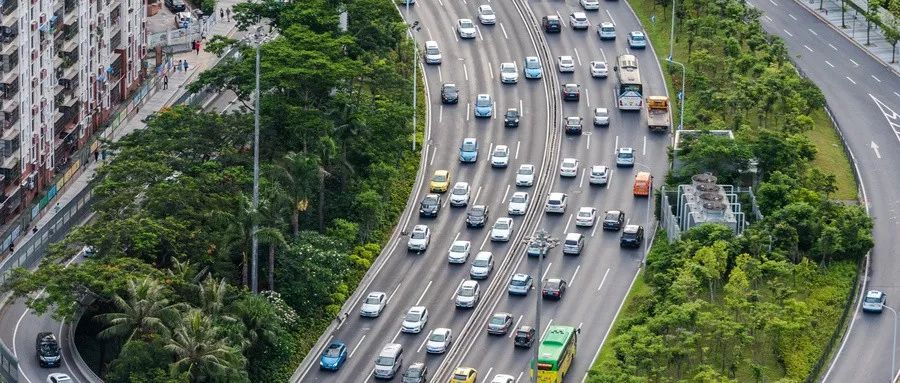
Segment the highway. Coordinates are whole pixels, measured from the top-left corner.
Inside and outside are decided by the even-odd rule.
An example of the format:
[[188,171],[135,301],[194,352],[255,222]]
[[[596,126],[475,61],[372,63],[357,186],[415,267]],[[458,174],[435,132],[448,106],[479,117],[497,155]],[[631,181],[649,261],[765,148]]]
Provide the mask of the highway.
[[[900,161],[900,77],[800,5],[791,0],[751,0],[751,4],[763,11],[762,24],[767,31],[783,38],[792,59],[804,74],[820,87],[848,146],[854,155],[863,185],[868,210],[875,220],[874,233],[875,244],[868,267],[868,277],[862,290],[875,289],[886,292],[889,306],[899,309],[900,285],[896,282],[900,271],[900,252],[898,216],[900,212],[900,175],[895,168]],[[889,382],[898,373],[890,370],[894,319],[888,309],[881,315],[865,314],[857,307],[845,340],[824,378],[825,382]]]

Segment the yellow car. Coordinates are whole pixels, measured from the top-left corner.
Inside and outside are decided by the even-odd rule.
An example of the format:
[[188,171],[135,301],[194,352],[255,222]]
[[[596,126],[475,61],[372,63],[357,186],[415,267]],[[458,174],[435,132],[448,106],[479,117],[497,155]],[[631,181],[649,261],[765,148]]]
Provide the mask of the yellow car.
[[459,367],[454,370],[450,383],[475,383],[477,378],[477,370],[473,368],[467,367]]
[[442,193],[447,191],[449,187],[450,181],[450,172],[446,170],[436,170],[431,178],[430,189],[431,192],[438,192]]

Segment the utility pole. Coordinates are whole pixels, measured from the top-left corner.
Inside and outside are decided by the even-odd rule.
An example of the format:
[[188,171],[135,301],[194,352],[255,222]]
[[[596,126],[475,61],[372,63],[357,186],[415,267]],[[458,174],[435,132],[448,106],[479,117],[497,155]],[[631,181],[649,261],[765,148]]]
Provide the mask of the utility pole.
[[417,70],[418,62],[417,43],[412,29],[413,25],[409,23],[410,2],[413,0],[405,0],[406,6],[406,16],[409,35],[413,43],[414,49],[414,53],[412,62],[413,72],[413,83],[412,96],[413,104],[412,127],[412,149],[414,153],[416,149],[416,137],[417,105]]
[[679,99],[680,109],[680,121],[677,130],[683,129],[684,113],[684,105],[686,97],[686,70],[685,66],[681,63],[674,61],[670,55],[666,60],[671,64],[675,64],[681,67],[682,71],[682,75],[681,90]]
[[539,345],[531,345],[534,351],[531,375],[531,382],[537,383],[537,367],[539,355],[539,346],[541,339],[541,316],[543,276],[543,260],[550,249],[554,248],[559,244],[559,240],[555,237],[551,237],[549,232],[544,229],[539,229],[533,236],[526,238],[526,241],[540,246],[540,254],[538,257],[538,266],[534,280],[535,280],[539,291],[536,295],[536,309],[535,340]]
[[251,278],[251,293],[258,293],[258,222],[257,218],[259,206],[259,151],[260,129],[260,48],[263,42],[262,26],[258,26],[252,40],[255,46],[255,95],[254,118],[254,134],[253,179],[252,212],[252,239]]
[[669,51],[669,58],[674,57],[674,45],[675,37],[674,39],[675,20],[675,16],[676,0],[673,0],[672,5],[671,25]]

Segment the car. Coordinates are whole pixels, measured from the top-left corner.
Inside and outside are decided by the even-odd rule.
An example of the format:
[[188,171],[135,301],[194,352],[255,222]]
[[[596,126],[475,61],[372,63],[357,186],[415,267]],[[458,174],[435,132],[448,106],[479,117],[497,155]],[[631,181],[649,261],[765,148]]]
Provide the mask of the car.
[[401,331],[405,333],[418,333],[422,331],[428,320],[428,311],[426,307],[422,306],[413,306],[408,311],[401,325]]
[[91,258],[96,256],[97,252],[94,246],[88,245],[84,245],[82,248],[81,252],[82,252],[84,258]]
[[504,127],[519,127],[520,114],[518,109],[514,108],[508,108],[504,116]]
[[458,207],[467,206],[469,202],[470,198],[470,185],[466,182],[457,182],[454,186],[450,192],[449,204],[453,207]]
[[442,103],[447,104],[454,104],[458,103],[459,99],[459,91],[457,85],[453,83],[444,83],[441,87],[441,99]]
[[477,17],[480,23],[486,25],[494,25],[496,22],[496,15],[490,5],[479,5],[477,12]]
[[576,177],[578,172],[579,165],[579,161],[574,158],[564,158],[561,163],[560,168],[560,177]]
[[579,0],[580,5],[581,5],[584,10],[599,10],[600,8],[600,4],[598,0]]
[[469,274],[472,279],[486,279],[492,270],[494,265],[492,252],[483,251],[478,253],[473,261]]
[[477,304],[480,295],[479,286],[477,282],[473,280],[466,280],[459,286],[454,297],[454,300],[456,307],[463,308],[472,308]]
[[453,372],[452,377],[451,375],[450,383],[476,383],[477,379],[477,372],[474,368],[464,367],[457,367]]
[[527,295],[532,287],[533,281],[532,277],[527,274],[517,273],[512,276],[509,281],[508,286],[508,293],[511,295]]
[[436,170],[433,174],[430,183],[430,192],[435,193],[442,193],[447,191],[449,187],[451,177],[450,176],[450,172],[447,170]]
[[562,91],[562,97],[564,101],[579,101],[580,97],[580,85],[572,83],[568,83],[563,86]]
[[422,383],[427,382],[428,371],[426,366],[424,362],[415,362],[408,367],[406,371],[402,374],[401,379],[401,383]]
[[542,27],[545,33],[560,33],[562,25],[560,20],[557,15],[547,15],[542,18]]
[[474,114],[476,118],[490,118],[493,114],[493,101],[490,95],[486,94],[478,94],[475,101],[474,106]]
[[527,192],[515,192],[510,199],[508,206],[508,214],[513,215],[524,215],[528,207],[529,201],[529,196]]
[[165,0],[164,3],[169,10],[174,13],[183,12],[187,10],[186,3],[182,0]]
[[598,28],[598,35],[601,40],[614,40],[616,37],[616,32],[614,24],[610,22],[602,22]]
[[433,354],[441,354],[447,351],[452,343],[453,339],[452,330],[448,328],[435,328],[429,335],[426,342],[426,352]]
[[574,255],[579,255],[583,249],[584,243],[584,236],[579,233],[568,233],[565,238],[563,245],[563,254]]
[[437,217],[438,214],[441,207],[441,198],[439,194],[430,193],[426,195],[420,203],[419,215],[423,217]]
[[571,13],[569,19],[571,28],[575,30],[585,30],[589,28],[590,24],[587,17],[585,13],[580,11]]
[[442,60],[442,56],[437,41],[425,41],[424,58],[425,64],[441,64]]
[[534,180],[534,164],[522,164],[517,171],[516,176],[516,186],[524,186],[528,187],[533,186]]
[[62,358],[59,343],[55,335],[51,332],[38,332],[36,340],[36,353],[39,364],[40,367],[44,368],[57,367],[61,366]]
[[509,149],[507,145],[497,145],[494,149],[491,158],[491,166],[497,168],[504,168],[508,166],[509,158]]
[[538,79],[542,78],[543,71],[542,69],[542,65],[538,57],[534,56],[527,56],[524,61],[523,69],[525,78],[528,79]]
[[604,230],[619,231],[624,224],[625,220],[625,213],[621,211],[617,210],[609,210],[604,213],[604,216],[602,226]]
[[535,337],[536,332],[534,328],[530,326],[523,325],[518,327],[515,331],[514,342],[514,347],[522,347],[529,348],[533,345]]
[[477,161],[478,153],[478,144],[476,138],[469,137],[463,139],[462,143],[459,150],[459,158],[460,162],[467,163],[473,163]]
[[555,192],[549,194],[545,206],[545,213],[557,213],[561,214],[565,213],[566,208],[567,204],[567,195],[563,193]]
[[582,134],[582,118],[577,116],[567,116],[564,123],[565,133],[571,135],[578,135]]
[[609,126],[609,112],[607,108],[598,107],[594,109],[593,125],[597,126]]
[[384,379],[392,379],[402,366],[403,362],[403,345],[395,343],[390,343],[385,345],[379,353],[375,360],[375,366],[372,373],[375,378]]
[[505,374],[498,374],[494,376],[494,378],[489,382],[492,383],[514,383],[515,381],[515,377]]
[[881,313],[883,309],[886,302],[886,294],[881,291],[875,290],[868,290],[862,304],[862,310],[865,312]]
[[567,284],[565,280],[558,278],[550,278],[545,281],[542,290],[542,297],[546,299],[554,299],[558,300],[562,298],[565,293]]
[[486,205],[476,205],[467,211],[466,222],[467,227],[483,227],[486,223],[489,218],[489,207]]
[[568,55],[564,55],[562,56],[558,56],[558,61],[557,61],[559,73],[570,73],[575,71],[575,61],[573,57]]
[[540,245],[536,242],[528,242],[528,244],[526,248],[526,254],[529,256],[537,256],[541,254],[542,249]]
[[634,166],[635,159],[634,158],[634,152],[633,148],[627,147],[622,147],[616,150],[616,163],[617,167],[630,167]]
[[360,309],[360,315],[364,317],[378,317],[386,305],[387,303],[387,295],[383,292],[370,292],[366,297]]
[[458,240],[452,243],[448,253],[448,262],[454,264],[464,264],[467,260],[470,254],[471,245],[470,241]]
[[191,12],[185,11],[180,12],[176,12],[174,18],[175,27],[179,29],[185,29],[190,27],[196,20],[194,16]]
[[507,333],[513,324],[513,316],[509,313],[502,312],[500,313],[495,313],[487,323],[487,330],[488,334],[497,335],[502,335]]
[[647,42],[645,34],[641,31],[631,31],[628,36],[628,43],[630,48],[637,49],[641,49],[646,48]]
[[590,72],[592,77],[599,78],[608,78],[608,64],[604,61],[590,61]]
[[337,340],[333,340],[323,352],[320,358],[320,369],[327,370],[338,371],[347,358],[347,347],[344,342]]
[[595,224],[597,212],[597,209],[590,207],[581,207],[575,217],[575,222],[576,226],[591,227]]
[[421,252],[426,250],[430,242],[430,237],[431,233],[429,228],[425,225],[415,225],[410,235],[407,246],[409,251],[416,251]]
[[67,374],[61,373],[50,373],[46,379],[46,383],[75,383]]
[[508,217],[501,217],[496,220],[494,225],[492,226],[490,236],[491,241],[509,241],[514,229],[513,220]]
[[501,83],[508,84],[513,84],[517,83],[518,79],[518,70],[517,65],[513,62],[506,62],[500,64],[500,75]]
[[603,165],[595,165],[591,167],[591,171],[589,177],[589,184],[596,185],[604,185],[608,183],[609,179],[610,171],[608,167]]
[[465,39],[473,39],[477,36],[477,31],[474,22],[470,19],[458,19],[456,30],[460,38]]
[[623,230],[620,239],[620,247],[638,248],[643,244],[644,231],[643,227],[639,225],[626,225]]

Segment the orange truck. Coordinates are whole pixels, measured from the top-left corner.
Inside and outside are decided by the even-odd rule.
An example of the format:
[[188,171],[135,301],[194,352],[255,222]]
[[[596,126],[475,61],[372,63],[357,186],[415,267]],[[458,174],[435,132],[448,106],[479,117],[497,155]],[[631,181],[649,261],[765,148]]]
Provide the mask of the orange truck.
[[649,96],[646,103],[648,114],[648,126],[650,131],[655,132],[663,132],[669,129],[671,125],[670,120],[669,103],[668,97],[662,96]]
[[638,172],[634,180],[633,189],[633,193],[636,197],[640,196],[649,197],[653,189],[653,179],[652,175],[648,172]]

